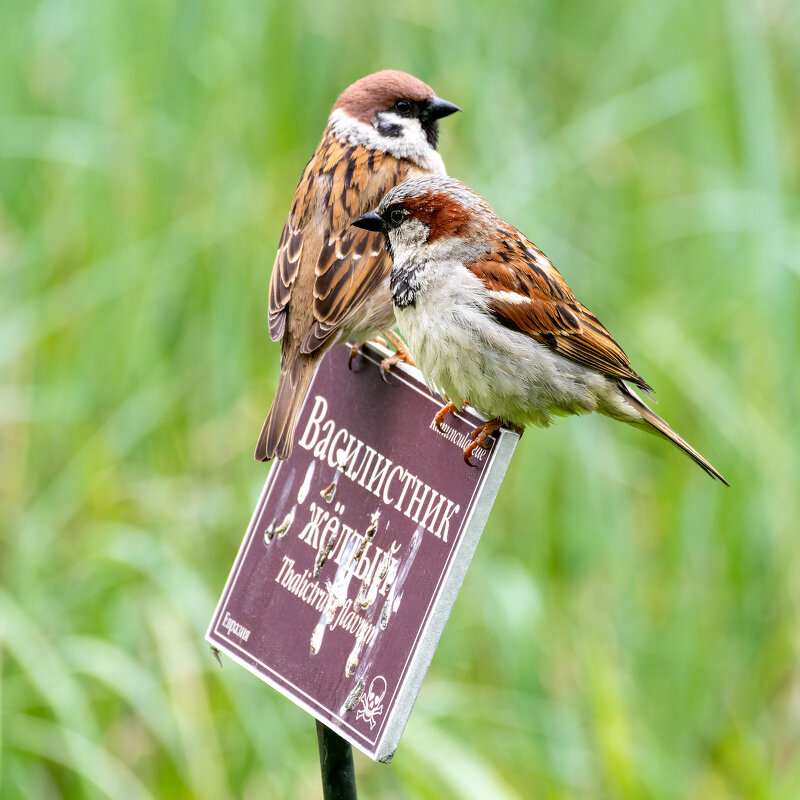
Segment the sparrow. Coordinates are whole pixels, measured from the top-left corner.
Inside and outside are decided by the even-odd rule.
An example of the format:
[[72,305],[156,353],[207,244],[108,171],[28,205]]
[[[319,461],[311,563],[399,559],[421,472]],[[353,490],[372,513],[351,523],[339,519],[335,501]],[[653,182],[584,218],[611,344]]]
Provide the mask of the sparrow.
[[270,338],[281,343],[281,371],[276,393],[255,450],[256,461],[290,457],[298,414],[317,364],[332,345],[349,340],[363,342],[381,330],[399,352],[382,365],[386,367],[408,357],[401,340],[390,330],[395,324],[389,290],[391,262],[380,234],[351,228],[351,222],[373,208],[390,188],[413,176],[447,173],[437,149],[440,119],[460,110],[456,105],[439,98],[427,84],[404,72],[385,70],[366,76],[348,87],[338,98],[330,114],[320,143],[305,169],[294,194],[291,210],[281,235],[269,287],[268,320]]
[[664,437],[681,449],[711,476],[729,485],[718,471],[640,399],[633,387],[650,394],[653,389],[632,367],[623,350],[591,311],[581,304],[545,254],[512,225],[498,217],[486,201],[463,183],[443,175],[412,178],[390,190],[375,209],[352,223],[355,227],[385,234],[393,262],[390,277],[391,295],[399,328],[428,384],[449,401],[434,418],[438,427],[447,413],[457,413],[456,401],[468,403],[490,420],[471,433],[472,443],[463,451],[466,463],[477,446],[488,449],[487,437],[505,424],[521,432],[527,424],[549,426],[553,416],[597,412]]

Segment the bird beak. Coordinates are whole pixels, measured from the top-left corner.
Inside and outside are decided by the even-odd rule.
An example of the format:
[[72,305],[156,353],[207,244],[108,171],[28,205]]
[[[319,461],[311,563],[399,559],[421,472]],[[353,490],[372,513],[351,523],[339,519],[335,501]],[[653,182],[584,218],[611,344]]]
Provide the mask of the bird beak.
[[374,210],[353,221],[350,225],[367,230],[380,232],[385,234],[388,230],[385,222],[381,216]]
[[430,103],[425,111],[428,118],[436,120],[450,115],[456,112],[462,111],[462,109],[455,105],[434,95],[433,99]]

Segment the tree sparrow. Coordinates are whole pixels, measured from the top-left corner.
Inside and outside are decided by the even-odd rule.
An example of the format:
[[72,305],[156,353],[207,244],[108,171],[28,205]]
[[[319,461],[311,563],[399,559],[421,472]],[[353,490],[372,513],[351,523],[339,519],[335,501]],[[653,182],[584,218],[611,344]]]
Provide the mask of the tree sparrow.
[[[679,447],[710,475],[727,484],[721,474],[637,396],[630,385],[649,393],[652,388],[633,370],[627,356],[595,316],[577,300],[549,259],[513,226],[498,217],[484,199],[459,181],[446,177],[426,176],[408,180],[387,193],[376,209],[352,223],[357,227],[386,234],[392,259],[391,294],[399,327],[427,381],[448,399],[468,403],[491,420],[473,431],[473,442],[463,451],[466,462],[477,445],[487,449],[486,438],[505,423],[518,430],[529,424],[549,426],[552,414],[601,413],[664,437]],[[451,401],[436,416],[437,425],[457,408]]]
[[319,145],[295,191],[291,211],[282,232],[270,282],[269,299],[269,330],[272,340],[281,340],[281,372],[276,394],[256,447],[255,458],[261,461],[289,458],[298,414],[317,364],[329,347],[350,338],[362,342],[379,331],[401,346],[402,342],[389,330],[395,323],[389,292],[390,259],[379,234],[352,229],[351,222],[375,206],[389,189],[408,178],[429,173],[446,175],[443,162],[436,150],[439,119],[461,109],[437,97],[430,87],[407,73],[386,70],[365,77],[348,87],[336,101]]

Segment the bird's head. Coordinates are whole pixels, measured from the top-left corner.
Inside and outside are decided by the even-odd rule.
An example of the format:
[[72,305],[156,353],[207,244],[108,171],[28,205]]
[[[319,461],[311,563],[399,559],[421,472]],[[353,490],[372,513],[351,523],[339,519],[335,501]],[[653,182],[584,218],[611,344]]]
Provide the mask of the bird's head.
[[393,261],[391,282],[393,303],[401,307],[413,303],[417,290],[423,286],[428,275],[458,262],[466,264],[483,254],[491,245],[492,230],[499,221],[490,207],[479,195],[457,180],[444,176],[427,175],[406,180],[388,192],[376,208],[353,222],[354,226],[385,234]]
[[390,190],[375,209],[354,221],[353,226],[384,233],[387,237],[394,257],[400,251],[429,249],[426,257],[430,257],[430,249],[451,251],[466,247],[472,252],[475,247],[473,239],[483,237],[495,213],[480,196],[458,180],[445,176],[426,175],[407,180]]
[[350,86],[339,96],[332,110],[329,122],[335,133],[353,142],[390,153],[398,157],[419,161],[425,154],[436,149],[439,133],[439,120],[461,109],[457,106],[438,97],[431,87],[408,73],[391,70],[384,70],[364,77]]

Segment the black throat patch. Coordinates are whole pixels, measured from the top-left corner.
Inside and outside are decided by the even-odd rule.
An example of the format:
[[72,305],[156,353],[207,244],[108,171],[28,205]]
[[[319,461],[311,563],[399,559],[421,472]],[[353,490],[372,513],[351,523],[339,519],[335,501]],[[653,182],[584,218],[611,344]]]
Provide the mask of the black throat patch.
[[439,120],[424,119],[423,117],[422,125],[426,138],[429,144],[434,150],[437,149],[439,134]]
[[419,274],[424,264],[411,264],[401,268],[393,267],[390,278],[390,286],[392,301],[397,308],[406,308],[415,304],[416,296],[420,288]]

